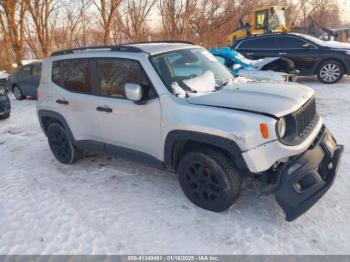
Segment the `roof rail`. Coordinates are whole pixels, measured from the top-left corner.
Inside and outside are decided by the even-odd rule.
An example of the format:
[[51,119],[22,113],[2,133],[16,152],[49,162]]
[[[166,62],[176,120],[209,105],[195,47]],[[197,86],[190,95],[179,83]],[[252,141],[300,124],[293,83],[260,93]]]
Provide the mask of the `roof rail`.
[[105,49],[110,49],[110,51],[116,51],[133,52],[140,53],[138,52],[143,52],[143,50],[134,46],[122,45],[117,45],[113,46],[94,46],[77,48],[67,49],[54,52],[51,55],[51,57],[61,55],[74,53],[76,51],[92,50]]
[[137,42],[125,44],[126,45],[140,44],[157,43],[181,43],[185,44],[196,45],[193,42],[180,40],[159,40],[155,41],[151,41]]

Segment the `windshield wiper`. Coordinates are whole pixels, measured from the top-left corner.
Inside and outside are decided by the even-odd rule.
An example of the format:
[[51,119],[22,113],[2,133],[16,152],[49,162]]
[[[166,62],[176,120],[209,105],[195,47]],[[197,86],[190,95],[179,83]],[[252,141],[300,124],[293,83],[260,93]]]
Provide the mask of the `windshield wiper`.
[[225,82],[223,84],[215,86],[215,89],[218,90],[222,89],[223,88],[230,83],[229,82],[229,81]]

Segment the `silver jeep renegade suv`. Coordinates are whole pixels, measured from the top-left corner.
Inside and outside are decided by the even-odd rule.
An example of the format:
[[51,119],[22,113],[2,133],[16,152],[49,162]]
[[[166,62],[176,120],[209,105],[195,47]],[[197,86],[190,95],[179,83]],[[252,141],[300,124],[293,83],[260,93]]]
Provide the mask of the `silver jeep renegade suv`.
[[332,186],[344,147],[339,145],[325,126],[317,113],[313,89],[301,85],[289,83],[238,83],[230,72],[205,49],[189,43],[169,41],[102,47],[94,47],[65,50],[54,53],[42,63],[42,74],[38,95],[37,110],[41,126],[48,138],[49,146],[59,162],[71,164],[86,150],[129,159],[178,173],[180,184],[187,197],[195,204],[205,209],[219,212],[229,208],[238,198],[243,178],[254,179],[260,192],[274,194],[277,201],[286,214],[286,220],[291,221],[309,209]]

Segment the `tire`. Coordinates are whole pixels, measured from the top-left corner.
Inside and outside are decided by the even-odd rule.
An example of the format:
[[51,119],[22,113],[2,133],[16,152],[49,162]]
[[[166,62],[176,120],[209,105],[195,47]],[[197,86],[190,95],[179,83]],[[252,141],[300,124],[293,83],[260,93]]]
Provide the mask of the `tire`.
[[73,163],[79,158],[80,154],[79,150],[74,146],[71,139],[67,132],[60,124],[56,123],[51,123],[53,124],[50,124],[47,131],[47,135],[50,148],[56,159],[60,162],[64,164],[71,164]]
[[318,71],[317,76],[320,82],[327,84],[332,84],[337,82],[341,80],[344,74],[344,70],[342,65],[340,62],[333,60],[327,60],[322,63],[319,67]]
[[178,168],[178,175],[180,184],[186,196],[196,205],[204,209],[216,212],[220,212],[229,208],[238,199],[241,185],[240,177],[233,164],[221,151],[208,148],[200,151],[190,152],[184,155],[180,161]]
[[14,85],[12,89],[14,95],[17,100],[23,100],[25,97],[22,92],[19,86],[15,85]]
[[10,113],[7,113],[7,114],[0,116],[1,121],[2,120],[6,119],[10,117]]

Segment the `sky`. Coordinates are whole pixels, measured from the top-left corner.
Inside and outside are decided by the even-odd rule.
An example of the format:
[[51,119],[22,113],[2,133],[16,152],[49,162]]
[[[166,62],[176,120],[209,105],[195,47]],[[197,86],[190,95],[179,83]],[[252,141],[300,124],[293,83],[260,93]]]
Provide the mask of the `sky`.
[[350,0],[338,0],[340,5],[340,9],[342,10],[342,16],[343,22],[348,22],[349,24],[350,20]]

